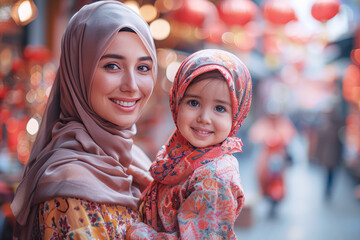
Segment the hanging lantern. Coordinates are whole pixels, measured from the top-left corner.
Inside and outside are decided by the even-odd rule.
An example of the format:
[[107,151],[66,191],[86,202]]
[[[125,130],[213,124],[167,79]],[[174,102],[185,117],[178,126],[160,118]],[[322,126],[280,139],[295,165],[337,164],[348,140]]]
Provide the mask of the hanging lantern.
[[210,43],[217,44],[222,44],[223,42],[222,37],[224,33],[228,31],[228,29],[226,25],[222,22],[219,20],[211,24],[208,24],[203,28],[202,33],[204,37],[205,40]]
[[269,22],[276,25],[284,25],[291,21],[296,20],[297,20],[297,18],[295,12],[293,8],[289,3],[288,1],[282,0],[267,0],[263,3],[262,8],[262,10],[264,18]]
[[182,23],[185,23],[195,27],[202,27],[205,21],[209,17],[217,16],[217,12],[215,5],[211,2],[207,0],[183,0],[182,3],[181,7],[175,10],[171,13],[171,16],[176,20]]
[[316,0],[312,6],[311,11],[311,15],[317,20],[321,22],[325,22],[331,19],[336,15],[338,14],[340,6],[340,1],[338,0]]
[[224,1],[220,1],[217,5],[217,7],[219,14],[220,19],[226,24],[231,26],[232,25],[240,25],[242,26],[253,20],[258,10],[258,8],[256,4],[249,0],[222,0]]

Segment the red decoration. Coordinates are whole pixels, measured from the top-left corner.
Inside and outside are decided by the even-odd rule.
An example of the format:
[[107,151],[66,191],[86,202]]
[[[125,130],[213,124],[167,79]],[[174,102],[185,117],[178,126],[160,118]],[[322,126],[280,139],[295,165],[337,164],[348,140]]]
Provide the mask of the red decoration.
[[340,1],[336,0],[316,0],[312,6],[311,11],[311,15],[317,20],[321,22],[325,22],[329,20],[335,16],[339,11],[340,5]]
[[360,68],[355,65],[350,64],[345,70],[343,78],[343,93],[344,99],[350,102],[357,104],[360,100],[360,90],[359,92],[360,86]]
[[29,45],[25,47],[24,52],[24,57],[29,60],[32,61],[45,63],[49,61],[51,57],[51,53],[49,49],[48,48],[44,46],[39,46]]
[[171,13],[171,16],[176,20],[180,22],[188,24],[192,26],[199,27],[201,27],[207,18],[210,17],[217,16],[217,12],[215,5],[211,2],[207,0],[183,0],[182,3],[181,7],[175,10]]
[[360,65],[360,49],[353,49],[351,52],[350,56],[354,64],[358,65],[359,67]]
[[242,26],[253,20],[258,10],[258,8],[256,4],[249,0],[224,0],[219,2],[219,4],[217,4],[217,8],[219,13],[219,16],[222,21],[228,25],[240,25]]
[[267,0],[263,3],[262,7],[262,11],[265,19],[271,23],[274,24],[279,25],[283,25],[288,23],[289,22],[297,19],[295,12],[292,6],[287,1],[283,0]]
[[217,44],[221,44],[223,43],[222,36],[228,29],[226,25],[220,21],[216,21],[216,22],[212,24],[208,24],[206,27],[205,25],[202,32],[204,36],[206,41],[210,43]]

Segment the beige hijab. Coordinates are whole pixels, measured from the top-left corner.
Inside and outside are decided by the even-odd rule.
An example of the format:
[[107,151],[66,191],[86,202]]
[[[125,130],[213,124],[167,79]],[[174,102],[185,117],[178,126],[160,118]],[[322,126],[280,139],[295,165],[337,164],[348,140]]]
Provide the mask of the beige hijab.
[[125,174],[127,169],[134,159],[139,158],[141,154],[131,154],[133,144],[132,137],[136,132],[135,124],[129,130],[103,120],[94,112],[90,103],[90,89],[95,69],[101,56],[116,36],[120,29],[127,27],[136,32],[147,49],[154,62],[153,72],[155,81],[157,72],[156,49],[148,25],[141,17],[121,3],[116,1],[99,1],[82,7],[71,19],[62,39],[62,51],[59,68],[53,86],[36,141],[24,173],[23,179],[18,188],[11,207],[23,235],[32,231],[32,223],[37,213],[37,204],[58,196],[75,197],[101,203],[114,203],[136,209],[140,191],[134,185],[133,176]]

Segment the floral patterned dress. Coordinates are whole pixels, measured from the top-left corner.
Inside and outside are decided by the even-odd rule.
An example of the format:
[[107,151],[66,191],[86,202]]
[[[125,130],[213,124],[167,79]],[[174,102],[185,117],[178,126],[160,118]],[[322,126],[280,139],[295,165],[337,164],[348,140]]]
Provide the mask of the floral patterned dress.
[[244,203],[244,193],[241,185],[237,159],[230,154],[227,154],[198,168],[187,178],[181,182],[173,185],[161,184],[158,185],[157,209],[159,218],[157,225],[162,227],[156,230],[144,223],[139,223],[131,226],[127,233],[127,239],[189,239],[193,240],[200,239],[236,239],[234,228],[234,223]]
[[135,212],[129,208],[118,205],[110,204],[101,204],[74,198],[56,198],[40,204],[39,209],[39,220],[40,234],[42,239],[103,239],[111,240],[114,239],[125,239],[126,229],[132,224],[138,222],[139,216],[137,212]]

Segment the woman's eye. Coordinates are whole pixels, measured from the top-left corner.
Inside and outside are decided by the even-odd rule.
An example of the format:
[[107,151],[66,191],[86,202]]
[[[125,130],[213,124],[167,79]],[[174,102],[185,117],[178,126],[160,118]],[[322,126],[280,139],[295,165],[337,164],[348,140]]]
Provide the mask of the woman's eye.
[[195,107],[199,106],[199,105],[198,101],[194,100],[189,100],[188,103],[190,106]]
[[216,111],[222,113],[222,112],[226,112],[226,111],[225,107],[221,106],[216,106],[215,109]]
[[111,70],[116,70],[120,69],[119,66],[115,65],[117,64],[113,64],[109,63],[111,64],[107,64],[103,67],[106,69]]
[[147,72],[151,70],[149,66],[145,65],[142,65],[137,68],[142,72]]

